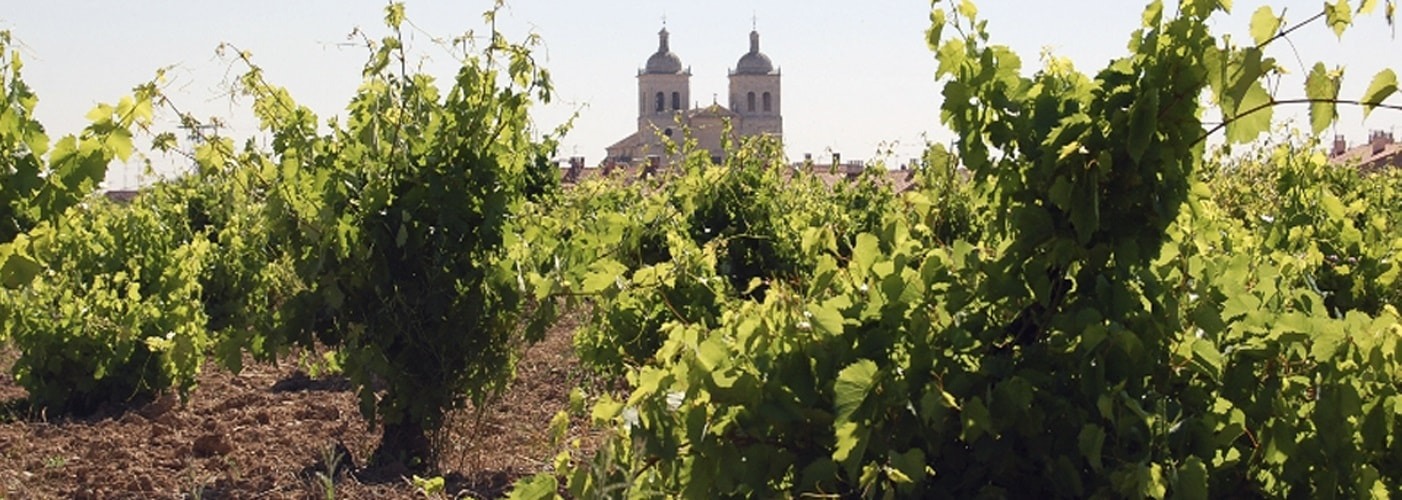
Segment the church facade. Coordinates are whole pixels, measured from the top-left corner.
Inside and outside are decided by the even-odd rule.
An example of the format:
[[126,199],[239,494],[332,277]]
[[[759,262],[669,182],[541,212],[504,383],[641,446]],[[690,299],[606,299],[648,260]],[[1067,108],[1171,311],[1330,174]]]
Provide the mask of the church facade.
[[723,156],[722,146],[725,123],[729,123],[736,138],[769,135],[782,140],[782,118],[781,73],[760,49],[758,31],[751,31],[749,51],[741,56],[729,74],[728,107],[715,102],[705,107],[693,107],[690,92],[691,72],[671,49],[668,31],[664,28],[659,33],[658,50],[648,58],[645,67],[638,71],[638,108],[637,131],[607,148],[606,165],[630,165],[651,164],[654,157],[663,164],[668,160],[667,141],[681,143],[687,133],[716,160]]

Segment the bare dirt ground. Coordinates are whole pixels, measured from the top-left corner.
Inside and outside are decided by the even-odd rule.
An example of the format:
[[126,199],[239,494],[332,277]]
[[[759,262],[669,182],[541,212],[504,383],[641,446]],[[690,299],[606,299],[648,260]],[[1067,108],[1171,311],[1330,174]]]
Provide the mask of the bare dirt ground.
[[[77,418],[22,414],[14,409],[25,394],[8,371],[17,354],[0,350],[0,427],[0,498],[328,498],[328,490],[337,498],[423,498],[422,494],[406,479],[375,480],[358,469],[373,451],[378,438],[360,415],[354,393],[343,379],[307,377],[295,361],[278,365],[252,364],[237,376],[207,365],[197,388],[184,405],[171,395],[141,406],[104,411],[93,417]],[[578,321],[568,316],[539,343],[529,347],[517,367],[517,377],[506,392],[480,411],[469,409],[454,414],[447,427],[439,469],[447,483],[447,495],[489,498],[502,496],[516,479],[545,469],[558,450],[548,437],[548,424],[557,412],[568,408],[570,391],[588,377],[573,355],[571,337]],[[573,417],[569,436],[591,441],[584,416]]]

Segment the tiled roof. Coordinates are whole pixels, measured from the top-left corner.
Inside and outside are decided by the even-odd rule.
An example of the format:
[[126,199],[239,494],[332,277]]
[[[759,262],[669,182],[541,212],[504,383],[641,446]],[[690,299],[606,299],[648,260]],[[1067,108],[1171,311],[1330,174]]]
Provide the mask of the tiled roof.
[[[607,166],[598,167],[578,168],[573,179],[570,178],[570,169],[560,169],[562,181],[568,184],[581,182],[594,179],[611,178],[626,182],[635,182],[643,176],[646,170],[643,165],[634,165],[620,164],[611,167]],[[826,185],[832,187],[845,182],[853,182],[862,172],[849,166],[841,166],[835,170],[826,165],[813,165],[809,171]],[[879,177],[879,181],[892,188],[897,193],[911,189],[916,183],[915,170],[887,170]],[[802,168],[796,164],[785,170],[790,177],[795,174]],[[666,174],[666,166],[662,172]]]
[[[1342,153],[1334,154],[1329,161],[1334,164],[1341,165],[1356,166],[1365,171],[1375,170],[1387,167],[1402,167],[1402,143],[1391,141],[1391,134],[1386,134],[1387,137],[1382,144],[1376,145],[1371,141],[1351,148],[1343,149]],[[1342,138],[1338,138],[1340,142],[1334,147],[1342,149]]]

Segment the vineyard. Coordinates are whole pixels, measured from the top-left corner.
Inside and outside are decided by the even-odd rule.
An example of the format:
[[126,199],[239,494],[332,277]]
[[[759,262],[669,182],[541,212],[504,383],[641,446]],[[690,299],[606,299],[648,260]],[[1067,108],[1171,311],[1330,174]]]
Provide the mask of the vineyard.
[[[323,120],[266,77],[254,56],[229,45],[224,52],[243,69],[236,82],[269,139],[265,144],[209,136],[191,156],[196,172],[147,187],[130,203],[112,203],[95,192],[110,163],[131,157],[138,139],[173,152],[175,136],[151,132],[154,115],[170,112],[195,125],[152,81],[93,111],[83,132],[52,141],[32,115],[38,101],[8,34],[0,36],[0,355],[21,393],[7,392],[0,427],[36,423],[96,427],[144,418],[206,426],[192,453],[207,456],[246,440],[234,430],[278,419],[317,421],[318,435],[370,445],[282,451],[304,461],[308,490],[272,490],[269,481],[239,475],[164,493],[239,497],[361,491],[360,495],[509,495],[513,497],[1279,497],[1388,496],[1402,491],[1402,170],[1365,171],[1331,161],[1317,137],[1336,122],[1340,105],[1392,114],[1398,82],[1392,69],[1370,76],[1363,96],[1341,96],[1343,70],[1271,55],[1297,28],[1344,32],[1356,22],[1393,22],[1393,1],[1334,2],[1298,23],[1265,6],[1251,15],[1250,40],[1235,41],[1211,29],[1229,0],[1148,4],[1123,56],[1088,74],[1051,55],[1036,69],[1002,45],[971,2],[933,3],[927,37],[944,103],[929,114],[958,135],[954,148],[930,145],[909,189],[893,190],[880,166],[837,186],[788,165],[779,144],[764,138],[732,141],[719,163],[684,139],[671,145],[669,168],[642,178],[600,177],[562,187],[552,157],[565,128],[541,130],[530,111],[553,98],[550,75],[534,58],[537,39],[461,38],[461,68],[444,82],[406,67],[404,5],[391,3],[344,120]],[[459,421],[488,407],[539,425],[527,463],[488,481],[454,455],[502,444],[489,433],[464,434]],[[1272,113],[1283,106],[1307,106],[1310,131],[1279,129]],[[333,403],[244,389],[290,384],[332,394]],[[201,396],[210,390],[239,392],[241,404],[210,406]],[[1306,75],[1304,89],[1279,88],[1285,73]],[[283,365],[316,368],[288,382]],[[5,482],[0,495],[25,496],[25,486]]]

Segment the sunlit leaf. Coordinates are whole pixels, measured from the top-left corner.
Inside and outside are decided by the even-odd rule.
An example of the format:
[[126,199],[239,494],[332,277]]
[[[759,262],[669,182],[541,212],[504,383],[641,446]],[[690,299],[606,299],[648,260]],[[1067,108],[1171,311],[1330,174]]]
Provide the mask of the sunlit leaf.
[[1239,143],[1245,143],[1254,140],[1262,134],[1269,130],[1273,114],[1272,99],[1262,83],[1254,81],[1228,116],[1229,122],[1226,133],[1228,141]]
[[852,252],[852,269],[858,273],[864,273],[869,270],[879,255],[879,241],[876,236],[869,233],[858,234]]
[[1341,86],[1338,72],[1329,72],[1321,61],[1315,64],[1307,76],[1305,85],[1306,95],[1312,101],[1310,105],[1310,116],[1312,129],[1315,134],[1323,132],[1337,117],[1336,102]]
[[1352,24],[1352,18],[1353,12],[1347,0],[1337,0],[1332,3],[1326,2],[1325,7],[1326,22],[1339,38]]
[[854,413],[868,395],[875,383],[875,378],[879,370],[876,364],[870,360],[862,359],[844,368],[839,374],[834,386],[835,419],[839,422],[846,422],[851,420]]
[[806,311],[810,317],[812,322],[822,330],[832,335],[841,335],[844,330],[844,319],[842,314],[833,302],[826,302],[822,305],[812,305],[808,307]]
[[558,492],[559,485],[555,476],[548,473],[541,473],[520,479],[514,484],[508,496],[511,500],[541,500],[558,498]]
[[961,0],[957,8],[960,15],[968,19],[972,19],[976,18],[978,10],[973,1],[969,0]]
[[1371,82],[1362,99],[1365,119],[1372,110],[1382,103],[1398,90],[1398,82],[1395,72],[1389,68],[1381,71],[1375,75]]
[[1259,46],[1263,45],[1273,37],[1280,29],[1283,19],[1275,14],[1270,6],[1262,6],[1256,10],[1252,17],[1250,24],[1250,32],[1255,44]]

